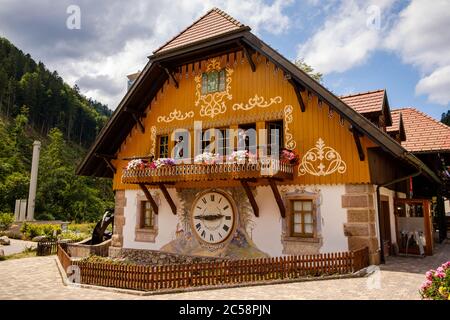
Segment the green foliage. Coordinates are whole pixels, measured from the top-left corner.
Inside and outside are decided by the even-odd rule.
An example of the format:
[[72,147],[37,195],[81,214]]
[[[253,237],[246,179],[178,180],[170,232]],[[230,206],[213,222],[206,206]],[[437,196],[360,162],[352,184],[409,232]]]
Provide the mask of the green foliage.
[[0,231],[8,230],[14,221],[14,217],[13,214],[9,213],[4,213],[0,212]]
[[38,224],[28,223],[24,222],[20,230],[23,235],[24,235],[25,239],[30,240],[37,236],[45,236],[49,239],[55,239],[57,236],[61,234],[61,227],[60,225],[52,224]]
[[95,227],[96,223],[82,223],[80,224],[72,223],[68,225],[68,229],[69,231],[83,233],[91,235],[93,230]]
[[50,220],[58,219],[68,221],[97,221],[107,207],[114,206],[111,180],[76,176],[74,170],[86,151],[86,147],[90,145],[111,114],[110,110],[99,102],[88,99],[80,94],[77,87],[72,88],[65,83],[56,72],[49,72],[43,63],[37,63],[5,39],[0,37],[0,211],[13,212],[16,199],[26,199],[28,195],[29,181],[29,173],[31,168],[32,144],[35,139],[42,141],[35,214],[35,219]]
[[304,59],[297,59],[299,60],[295,60],[294,63],[295,65],[306,73],[312,78],[318,82],[322,82],[323,78],[323,74],[319,72],[315,72],[313,67],[312,67],[305,62],[304,63]]
[[83,233],[79,233],[71,231],[64,231],[66,232],[62,232],[59,236],[60,239],[68,239],[78,242],[88,238],[92,235],[91,234]]
[[441,122],[449,126],[450,126],[450,110],[445,113],[443,113],[441,118]]

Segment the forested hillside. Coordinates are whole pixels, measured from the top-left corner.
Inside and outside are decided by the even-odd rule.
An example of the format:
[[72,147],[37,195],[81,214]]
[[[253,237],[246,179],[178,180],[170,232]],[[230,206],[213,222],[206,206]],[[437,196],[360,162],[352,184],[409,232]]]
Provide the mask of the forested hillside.
[[114,204],[110,180],[75,176],[75,168],[98,133],[111,114],[107,106],[87,98],[80,94],[77,87],[73,88],[64,82],[56,71],[50,72],[42,62],[37,63],[27,54],[18,49],[7,40],[0,37],[0,211],[10,212],[14,210],[15,199],[27,198],[28,192],[33,140],[39,139],[42,143],[36,203],[36,218],[84,221],[98,219],[105,208]]

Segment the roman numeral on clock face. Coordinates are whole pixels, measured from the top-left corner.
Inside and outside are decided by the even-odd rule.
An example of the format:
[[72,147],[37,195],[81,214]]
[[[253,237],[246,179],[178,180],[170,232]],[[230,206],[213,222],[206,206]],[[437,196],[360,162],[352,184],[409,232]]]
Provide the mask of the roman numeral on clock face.
[[214,202],[215,200],[215,196],[216,195],[212,194],[210,196],[211,201]]
[[231,216],[225,216],[226,221],[227,220],[231,220]]
[[226,233],[229,229],[229,226],[225,225],[224,224],[223,229]]
[[205,230],[203,230],[201,234],[202,237],[205,238],[206,234]]
[[199,223],[197,224],[196,225],[196,229],[199,231],[201,228],[201,224]]
[[210,241],[214,241],[214,238],[212,234],[210,234]]
[[227,204],[223,209],[223,210],[227,210],[229,207]]
[[207,202],[206,198],[202,198],[203,203],[206,204]]

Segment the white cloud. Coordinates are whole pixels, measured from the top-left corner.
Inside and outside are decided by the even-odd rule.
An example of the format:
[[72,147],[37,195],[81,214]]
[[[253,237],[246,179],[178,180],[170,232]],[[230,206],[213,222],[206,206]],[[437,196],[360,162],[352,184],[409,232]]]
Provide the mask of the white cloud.
[[428,101],[443,105],[447,105],[450,101],[450,65],[437,69],[428,76],[421,79],[418,83],[416,87],[416,94],[424,94],[428,95]]
[[[299,46],[298,53],[298,58],[304,58],[306,62],[322,73],[343,72],[361,64],[365,62],[372,52],[378,48],[382,40],[383,31],[387,25],[393,0],[386,0],[382,1],[345,1],[335,8],[334,12],[326,18],[324,25],[319,28],[317,32],[304,43]],[[375,18],[377,23],[379,22],[380,28],[378,29],[371,18]],[[380,16],[370,8],[379,10]]]
[[[178,1],[142,0],[118,1],[61,0],[56,2],[48,0],[37,2],[33,0],[1,0],[5,3],[0,6],[0,29],[2,34],[23,50],[30,53],[35,59],[43,61],[49,69],[55,70],[71,85],[79,83],[81,92],[108,105],[114,110],[126,91],[126,75],[144,69],[148,55],[213,7],[219,7],[241,22],[250,26],[255,33],[266,31],[273,34],[281,34],[290,28],[289,16],[284,12],[293,1],[276,0],[269,4],[262,0],[186,0]],[[81,30],[68,30],[65,26],[67,6],[74,3],[81,7]]]
[[397,52],[404,62],[416,66],[423,75],[416,87],[416,93],[428,95],[429,101],[444,105],[450,104],[450,2],[445,0],[428,1],[424,0],[414,0],[400,13],[398,21],[390,33],[386,40],[386,48]]

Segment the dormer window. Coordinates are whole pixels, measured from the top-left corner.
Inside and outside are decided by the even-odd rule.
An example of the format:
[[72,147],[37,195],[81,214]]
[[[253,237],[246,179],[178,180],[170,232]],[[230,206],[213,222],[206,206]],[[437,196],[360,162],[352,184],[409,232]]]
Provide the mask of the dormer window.
[[216,92],[225,91],[226,85],[226,74],[225,69],[223,69],[219,71],[215,70],[208,72],[202,74],[202,95],[203,95]]

